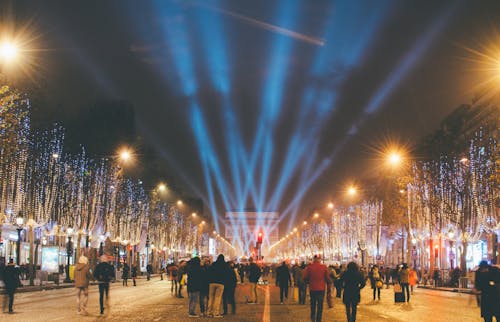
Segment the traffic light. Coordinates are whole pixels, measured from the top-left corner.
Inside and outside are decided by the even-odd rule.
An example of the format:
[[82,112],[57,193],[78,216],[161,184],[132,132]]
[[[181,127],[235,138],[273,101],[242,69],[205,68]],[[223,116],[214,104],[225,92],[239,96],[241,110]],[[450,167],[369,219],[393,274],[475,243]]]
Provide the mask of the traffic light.
[[260,233],[259,231],[258,236],[257,242],[260,244],[262,243],[263,235],[261,231]]

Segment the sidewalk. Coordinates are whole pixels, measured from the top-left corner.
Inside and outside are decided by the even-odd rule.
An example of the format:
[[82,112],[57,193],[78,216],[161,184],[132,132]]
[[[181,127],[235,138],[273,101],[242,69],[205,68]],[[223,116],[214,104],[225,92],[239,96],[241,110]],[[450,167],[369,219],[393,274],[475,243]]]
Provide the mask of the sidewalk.
[[475,294],[473,290],[473,289],[466,288],[462,288],[442,287],[436,287],[429,285],[419,285],[416,287],[420,288],[432,290],[441,291],[454,292],[470,294]]

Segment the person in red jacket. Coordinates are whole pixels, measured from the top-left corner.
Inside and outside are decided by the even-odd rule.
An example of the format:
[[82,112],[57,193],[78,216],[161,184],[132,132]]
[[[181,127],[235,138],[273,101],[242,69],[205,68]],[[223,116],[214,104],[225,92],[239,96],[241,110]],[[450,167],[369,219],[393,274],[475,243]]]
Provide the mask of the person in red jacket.
[[321,259],[320,255],[315,255],[313,259],[313,263],[307,266],[303,274],[304,279],[308,281],[310,292],[310,296],[311,312],[310,316],[312,322],[321,322],[322,318],[323,305],[326,286],[331,284],[331,281],[329,277],[329,273],[328,269],[325,265],[321,264]]

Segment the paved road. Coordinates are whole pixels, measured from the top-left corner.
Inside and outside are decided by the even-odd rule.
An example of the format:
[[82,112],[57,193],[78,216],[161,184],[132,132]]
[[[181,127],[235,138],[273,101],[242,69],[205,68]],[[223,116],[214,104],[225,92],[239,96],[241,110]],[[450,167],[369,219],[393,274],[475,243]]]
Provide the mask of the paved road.
[[[110,307],[103,316],[99,315],[97,286],[91,286],[88,308],[90,315],[85,317],[76,315],[74,289],[62,289],[16,294],[14,314],[0,314],[0,321],[150,321],[211,321],[215,319],[201,318],[187,318],[187,298],[179,299],[171,296],[169,282],[156,279],[150,281],[140,280],[137,287],[122,287],[120,283],[112,284],[110,292],[111,296]],[[409,304],[394,304],[392,289],[382,291],[382,301],[371,302],[371,289],[368,287],[363,290],[361,303],[358,312],[358,321],[383,321],[388,322],[407,321],[480,321],[479,312],[471,295],[456,293],[417,289]],[[286,304],[280,306],[278,289],[273,285],[259,285],[260,304],[254,305],[245,304],[245,295],[249,293],[249,285],[238,285],[237,294],[237,314],[227,316],[221,320],[242,322],[259,321],[271,322],[276,321],[309,321],[309,305],[298,305],[293,299]],[[345,321],[345,311],[340,299],[334,299],[334,309],[325,308],[323,321]]]

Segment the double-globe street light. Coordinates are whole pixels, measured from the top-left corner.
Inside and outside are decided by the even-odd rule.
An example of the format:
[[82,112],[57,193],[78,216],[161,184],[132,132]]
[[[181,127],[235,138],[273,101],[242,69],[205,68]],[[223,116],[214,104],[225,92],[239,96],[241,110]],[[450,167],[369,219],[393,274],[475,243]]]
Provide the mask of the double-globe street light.
[[21,243],[21,233],[23,230],[24,219],[23,218],[20,214],[16,219],[17,240],[16,247],[16,265],[19,266],[20,264]]
[[72,282],[69,275],[70,269],[70,260],[73,255],[73,244],[71,239],[72,239],[73,228],[69,227],[68,229],[67,227],[67,236],[68,240],[66,246],[67,264],[65,268],[65,273],[66,275],[64,281],[66,283],[70,283]]

